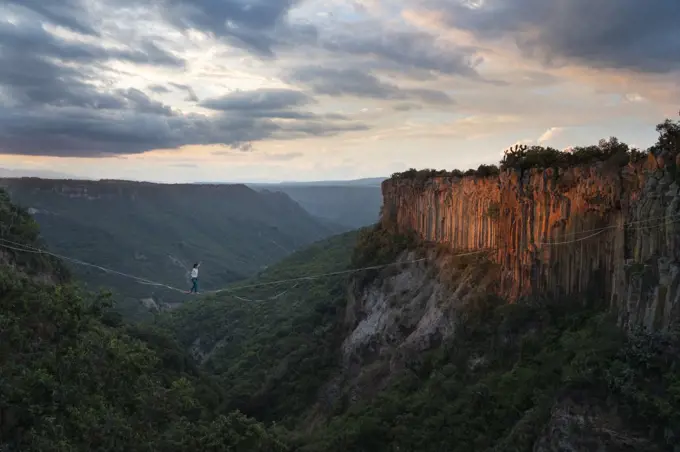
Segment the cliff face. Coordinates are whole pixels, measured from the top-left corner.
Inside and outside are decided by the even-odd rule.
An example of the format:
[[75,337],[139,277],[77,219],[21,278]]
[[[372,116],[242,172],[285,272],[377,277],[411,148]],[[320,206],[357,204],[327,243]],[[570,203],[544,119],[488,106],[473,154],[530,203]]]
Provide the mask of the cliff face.
[[680,275],[680,212],[680,196],[674,168],[651,156],[646,162],[621,168],[603,163],[587,167],[577,167],[558,172],[554,170],[507,171],[496,177],[432,178],[425,181],[390,179],[383,183],[383,210],[381,220],[383,226],[403,232],[413,230],[424,240],[442,244],[454,251],[487,253],[500,269],[499,294],[511,300],[534,293],[577,297],[585,292],[598,294],[609,299],[624,326],[644,325],[649,328],[666,329],[678,315]]

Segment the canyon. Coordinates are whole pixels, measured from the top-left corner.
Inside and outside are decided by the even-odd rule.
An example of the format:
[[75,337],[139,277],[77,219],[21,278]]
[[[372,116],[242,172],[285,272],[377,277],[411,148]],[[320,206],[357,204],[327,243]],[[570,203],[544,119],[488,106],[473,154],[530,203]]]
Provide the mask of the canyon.
[[383,202],[381,225],[398,233],[411,231],[426,242],[439,244],[454,253],[481,252],[497,265],[499,278],[494,291],[511,301],[533,294],[578,298],[587,294],[605,298],[617,314],[621,325],[628,329],[640,326],[656,330],[667,330],[678,317],[680,274],[680,191],[676,175],[677,161],[667,154],[655,155],[650,153],[646,159],[623,166],[613,165],[606,161],[563,169],[504,170],[498,176],[436,177],[421,179],[390,178],[382,183]]

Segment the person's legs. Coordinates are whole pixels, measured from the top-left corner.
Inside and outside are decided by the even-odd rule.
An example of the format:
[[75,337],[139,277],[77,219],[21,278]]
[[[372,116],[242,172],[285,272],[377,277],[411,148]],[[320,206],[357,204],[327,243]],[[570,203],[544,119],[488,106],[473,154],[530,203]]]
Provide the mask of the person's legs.
[[191,279],[192,283],[192,286],[190,292],[191,293],[197,292],[198,291],[197,286],[197,278],[193,278]]

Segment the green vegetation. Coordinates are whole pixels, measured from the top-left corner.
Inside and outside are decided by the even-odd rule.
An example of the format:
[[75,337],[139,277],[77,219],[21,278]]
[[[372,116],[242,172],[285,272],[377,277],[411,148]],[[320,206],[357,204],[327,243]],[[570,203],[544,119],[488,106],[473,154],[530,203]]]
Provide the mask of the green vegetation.
[[612,136],[607,140],[600,140],[597,145],[573,148],[569,151],[561,151],[550,147],[536,146],[516,145],[506,150],[499,166],[491,165],[482,165],[476,170],[471,169],[464,172],[456,169],[451,171],[430,169],[420,170],[412,169],[399,173],[395,173],[391,176],[391,180],[408,180],[418,185],[422,185],[432,178],[439,177],[454,179],[468,176],[481,177],[497,176],[502,171],[513,170],[523,172],[533,168],[542,169],[552,168],[559,171],[570,167],[591,165],[600,162],[613,168],[619,168],[630,163],[640,162],[651,154],[655,156],[663,155],[671,157],[664,162],[672,169],[676,168],[675,156],[680,154],[680,121],[673,121],[668,119],[656,127],[659,137],[656,144],[645,151],[636,148],[632,148]]
[[[323,278],[256,287],[199,299],[159,318],[158,325],[175,332],[180,342],[188,348],[199,341],[201,352],[207,355],[203,368],[217,376],[228,397],[227,408],[240,410],[263,421],[275,421],[290,426],[315,400],[319,388],[337,368],[337,352],[342,339],[340,319],[344,310],[349,274],[342,274]],[[315,244],[268,269],[255,279],[234,286],[257,284],[347,270],[357,236],[357,232],[350,232]],[[243,300],[232,295],[249,298]]]
[[[677,443],[680,433],[680,394],[677,390],[680,378],[674,370],[680,363],[677,353],[678,338],[639,333],[627,339],[600,308],[571,303],[529,303],[510,305],[490,301],[468,312],[466,321],[450,342],[427,354],[419,364],[413,364],[388,388],[371,401],[357,404],[299,443],[300,451],[410,451],[530,450],[544,433],[548,423],[565,421],[551,418],[552,409],[567,401],[586,411],[601,410],[606,414],[593,420],[610,429],[609,437],[601,438],[594,431],[582,431],[573,441],[595,442],[615,450],[626,450],[621,443],[634,442],[637,450],[669,450]],[[607,418],[620,417],[621,425],[613,428]]]
[[665,151],[673,155],[680,154],[680,121],[674,121],[667,119],[662,123],[657,125],[656,130],[659,134],[659,138],[657,142],[650,150],[652,152],[656,155]]
[[[415,248],[418,241],[414,232],[404,233],[398,233],[382,226],[383,225],[377,224],[369,228],[365,228],[360,231],[357,240],[357,244],[352,253],[351,260],[351,268],[361,268],[381,266],[395,262],[400,255],[406,250]],[[380,273],[380,269],[367,269],[355,275],[354,278],[360,286],[370,283]]]
[[439,177],[447,179],[456,179],[464,177],[485,177],[496,176],[501,173],[497,165],[487,165],[481,164],[476,170],[470,169],[464,172],[460,170],[456,169],[450,171],[429,169],[419,170],[412,168],[404,172],[392,174],[391,179],[396,180],[408,180],[416,182],[418,184],[422,184],[432,178]]
[[[618,447],[632,440],[638,450],[665,450],[677,441],[680,394],[674,389],[680,382],[674,371],[680,363],[676,350],[680,343],[676,337],[638,333],[626,338],[602,305],[577,303],[572,300],[526,302],[510,305],[494,299],[483,300],[467,309],[455,336],[401,372],[392,384],[370,401],[360,401],[352,406],[338,405],[324,416],[313,410],[327,383],[340,373],[339,347],[348,332],[343,325],[347,278],[341,276],[303,283],[274,301],[245,302],[226,295],[196,302],[160,319],[162,326],[178,332],[181,342],[189,347],[198,338],[208,356],[202,368],[219,376],[229,410],[237,409],[264,422],[278,424],[277,430],[294,451],[406,451],[530,450],[546,433],[553,409],[569,402],[579,409],[603,412],[591,422],[602,422],[610,437],[602,438],[596,424],[583,434],[587,441]],[[261,274],[253,283],[342,270],[350,262],[352,268],[391,262],[406,249],[415,249],[415,238],[406,236],[390,241],[388,231],[376,227],[322,242]],[[278,294],[287,287],[260,287],[256,297],[265,298]],[[313,412],[316,428],[308,431],[309,414]],[[353,281],[368,283],[364,272],[359,272]],[[351,255],[347,250],[356,241],[357,245]],[[616,427],[606,424],[616,417]]]
[[[16,251],[16,260],[9,259],[0,269],[0,451],[70,451],[83,450],[120,451],[183,451],[188,450],[271,451],[284,450],[280,441],[264,426],[238,412],[217,411],[223,399],[221,389],[192,363],[174,341],[153,330],[123,326],[107,309],[109,300],[87,295],[58,275],[48,274],[47,262],[43,256]],[[15,222],[3,231],[5,235],[26,245],[35,245],[37,226],[24,211],[8,204],[6,195],[0,202],[1,213],[14,212]],[[45,284],[43,280],[61,280],[64,284]],[[60,271],[59,262],[51,262],[53,270]]]
[[[25,207],[37,209],[35,219],[40,223],[44,240],[52,251],[71,257],[180,288],[189,287],[188,275],[193,262],[202,261],[201,289],[222,287],[229,283],[252,276],[266,266],[315,241],[333,234],[338,230],[315,219],[284,194],[267,192],[260,193],[241,185],[171,185],[114,181],[62,181],[31,179],[11,179],[2,181],[7,186],[13,201]],[[186,298],[181,294],[136,283],[128,279],[92,268],[78,266],[73,268],[74,273],[94,291],[102,287],[116,292],[118,308],[128,318],[140,319],[143,314],[150,315],[139,300],[152,297],[157,304],[183,302]]]
[[[385,389],[371,399],[333,405],[331,410],[315,408],[327,386],[342,370],[339,351],[347,332],[344,320],[349,274],[312,278],[356,266],[386,264],[417,243],[409,235],[391,241],[387,231],[377,227],[322,240],[224,293],[211,297],[200,297],[174,311],[162,314],[153,326],[128,325],[108,309],[111,300],[86,294],[65,279],[61,285],[46,285],[35,278],[52,268],[58,272],[59,262],[50,259],[51,267],[28,260],[24,266],[2,266],[0,277],[0,450],[45,450],[172,451],[195,450],[253,451],[410,451],[529,450],[547,437],[546,428],[562,429],[583,451],[595,444],[617,450],[670,450],[680,439],[679,336],[637,332],[628,338],[617,328],[602,305],[571,300],[526,302],[510,305],[490,298],[467,307],[453,337],[403,368]],[[8,205],[4,199],[0,212],[14,211],[21,219],[11,230],[10,239],[36,245],[37,229],[26,212]],[[560,407],[591,413],[577,434],[572,432],[568,417],[553,414]],[[188,348],[196,354],[197,360],[186,354]],[[287,278],[295,281],[266,285]]]
[[519,145],[506,150],[500,166],[502,170],[511,169],[525,171],[534,168],[547,169],[545,168],[564,169],[576,166],[589,165],[599,162],[608,162],[618,167],[623,166],[629,163],[638,161],[646,157],[646,153],[634,148],[630,148],[627,144],[619,142],[617,138],[612,137],[608,140],[600,140],[597,146],[575,147],[569,153],[548,147]]
[[9,196],[6,191],[0,189],[0,264],[10,266],[14,268],[20,268],[22,273],[35,278],[46,277],[57,282],[67,282],[70,278],[70,273],[62,262],[48,255],[21,251],[26,246],[37,248],[45,246],[39,238],[40,229],[38,225],[24,208],[11,203]]
[[[588,299],[526,300],[510,305],[489,296],[459,308],[454,334],[432,349],[389,369],[393,376],[369,399],[352,399],[342,377],[348,363],[340,361],[343,342],[350,332],[346,314],[361,318],[360,305],[347,310],[348,294],[371,282],[380,272],[347,270],[392,263],[409,251],[418,254],[424,249],[413,234],[396,235],[389,227],[376,226],[322,240],[216,295],[192,297],[190,303],[155,317],[152,325],[130,325],[110,309],[111,299],[85,293],[71,282],[61,262],[44,255],[4,248],[0,270],[0,451],[182,451],[186,450],[302,452],[367,451],[526,451],[551,441],[574,450],[674,450],[680,442],[680,334],[636,331],[627,336],[617,327],[606,302]],[[0,197],[1,238],[40,248],[39,229],[26,211],[10,204],[6,195]],[[662,157],[680,144],[680,128],[672,123],[662,127],[664,148],[651,149],[652,155]],[[488,265],[482,256],[468,257],[450,262],[452,273]],[[610,163],[624,148],[610,140]],[[534,154],[539,162],[554,164],[548,154]],[[389,303],[404,302],[396,291]],[[183,228],[198,227],[187,221]]]

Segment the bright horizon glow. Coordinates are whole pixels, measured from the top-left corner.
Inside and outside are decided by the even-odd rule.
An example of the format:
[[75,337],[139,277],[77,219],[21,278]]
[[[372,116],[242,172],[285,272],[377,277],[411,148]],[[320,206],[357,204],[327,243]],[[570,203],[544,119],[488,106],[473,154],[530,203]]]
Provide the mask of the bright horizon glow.
[[491,0],[470,7],[457,0],[305,0],[298,1],[258,0],[251,10],[207,0],[153,0],[141,6],[125,0],[67,0],[34,10],[17,0],[0,5],[0,54],[6,63],[0,70],[0,167],[28,171],[50,171],[80,178],[183,182],[281,183],[386,177],[409,168],[466,169],[499,162],[502,151],[518,142],[559,148],[594,144],[613,135],[632,146],[646,148],[656,141],[655,126],[667,118],[676,118],[680,99],[680,29],[668,25],[680,14],[677,0],[660,0],[652,12],[648,6],[628,4],[594,9],[586,0],[540,0]]

